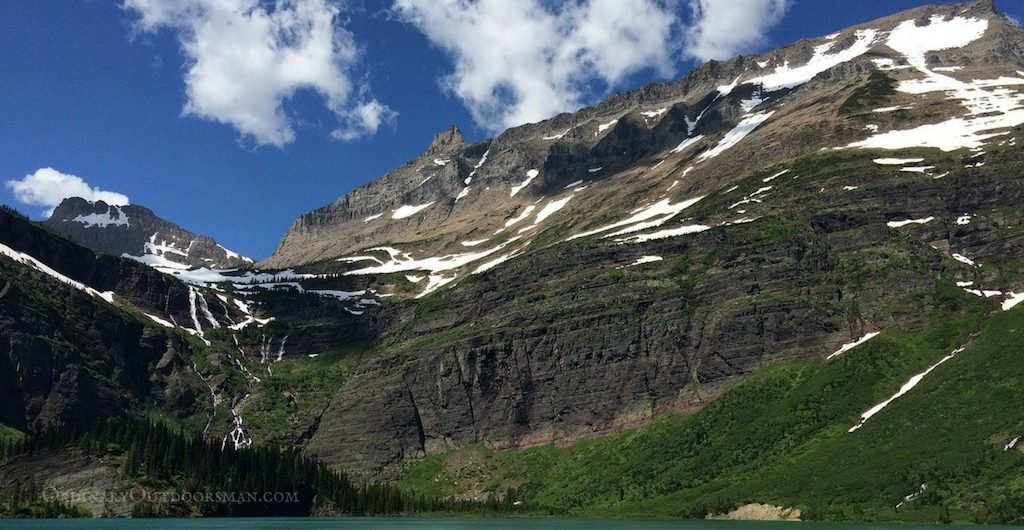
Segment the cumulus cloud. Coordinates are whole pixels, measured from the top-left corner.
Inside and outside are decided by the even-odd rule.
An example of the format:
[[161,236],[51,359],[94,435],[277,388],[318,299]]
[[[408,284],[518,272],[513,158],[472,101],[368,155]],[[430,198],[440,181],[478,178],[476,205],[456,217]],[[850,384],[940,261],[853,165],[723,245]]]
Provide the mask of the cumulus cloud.
[[112,205],[124,205],[129,204],[129,198],[122,194],[103,190],[91,186],[81,178],[75,175],[63,173],[50,167],[37,169],[34,173],[26,175],[21,180],[9,180],[5,184],[19,202],[30,205],[47,207],[43,217],[49,217],[52,213],[54,208],[66,198],[73,197],[79,197],[91,201],[97,201],[101,200]]
[[176,33],[186,60],[185,80],[187,100],[182,113],[226,124],[257,143],[282,147],[294,140],[293,118],[282,107],[298,90],[312,90],[321,97],[325,105],[338,118],[334,137],[348,140],[374,134],[380,125],[393,119],[396,113],[367,95],[366,87],[354,82],[352,78],[360,62],[360,51],[351,33],[340,25],[340,9],[329,0],[124,0],[123,8],[134,15],[137,31],[154,32],[167,28]]
[[690,57],[705,61],[713,59],[719,60],[727,59],[763,44],[764,35],[781,20],[792,2],[788,0],[690,0],[690,7],[693,14],[693,22],[687,31],[686,40],[686,52]]
[[680,43],[680,22],[674,0],[575,0],[559,3],[530,0],[395,0],[394,11],[399,18],[415,26],[434,44],[450,55],[454,62],[454,71],[442,79],[443,86],[463,101],[479,125],[495,132],[511,126],[542,120],[560,112],[574,110],[585,104],[596,86],[601,90],[617,86],[628,76],[643,69],[652,68],[663,77],[674,74]]

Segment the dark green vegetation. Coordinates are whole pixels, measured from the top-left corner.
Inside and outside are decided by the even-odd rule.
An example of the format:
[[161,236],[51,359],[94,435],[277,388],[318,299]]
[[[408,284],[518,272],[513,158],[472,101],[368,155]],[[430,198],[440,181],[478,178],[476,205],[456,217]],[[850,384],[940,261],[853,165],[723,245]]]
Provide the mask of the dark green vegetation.
[[251,428],[257,440],[281,438],[283,442],[286,434],[311,425],[323,411],[334,392],[340,387],[361,355],[367,348],[366,344],[360,342],[330,350],[311,358],[306,356],[284,360],[273,365],[273,375],[260,374],[263,379],[259,392],[253,395],[251,403],[247,408],[247,415],[252,418]]
[[[198,515],[207,516],[297,516],[314,514],[358,515],[409,514],[423,512],[461,512],[484,513],[514,510],[510,502],[500,502],[493,498],[484,503],[448,501],[403,493],[396,486],[376,484],[355,484],[345,475],[301,455],[299,451],[262,446],[239,451],[177,432],[157,423],[102,422],[88,429],[66,428],[59,431],[48,431],[16,441],[0,441],[0,455],[5,459],[16,459],[50,451],[64,451],[74,448],[112,464],[121,480],[118,491],[102,492],[107,495],[133,495],[132,516]],[[31,479],[0,493],[0,516],[48,517],[61,516],[90,516],[87,511],[51,496]],[[187,491],[193,498],[181,497]]]
[[[993,523],[1024,522],[1024,453],[1017,449],[1004,451],[1005,443],[1024,432],[1024,412],[1018,404],[1024,369],[1024,310],[1018,309],[986,318],[990,304],[941,283],[936,289],[937,308],[927,328],[920,333],[888,332],[829,362],[814,360],[781,364],[753,373],[697,414],[666,416],[645,427],[561,449],[549,446],[510,452],[494,452],[480,446],[430,457],[412,469],[400,484],[409,492],[458,495],[469,486],[483,492],[501,493],[506,489],[532,503],[583,515],[664,515],[694,517],[727,512],[746,503],[764,503],[801,508],[804,518],[834,520],[971,521]],[[962,344],[966,350],[928,375],[918,386],[870,419],[862,429],[849,433],[861,413],[895,393],[913,374],[918,374]],[[923,483],[929,486],[912,502],[903,498],[918,491]]]
[[839,109],[840,114],[844,115],[863,110],[871,106],[884,102],[889,97],[896,94],[896,89],[897,82],[880,70],[872,70],[865,83],[857,87],[854,91],[843,103]]

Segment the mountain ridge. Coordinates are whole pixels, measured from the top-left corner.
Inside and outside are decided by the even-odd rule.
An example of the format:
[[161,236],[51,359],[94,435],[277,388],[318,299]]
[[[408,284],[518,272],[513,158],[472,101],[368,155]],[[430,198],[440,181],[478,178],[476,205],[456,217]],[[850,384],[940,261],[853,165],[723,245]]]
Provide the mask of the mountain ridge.
[[90,248],[116,256],[123,256],[168,269],[174,269],[201,266],[224,269],[252,265],[253,261],[218,244],[213,238],[190,232],[171,222],[158,217],[153,211],[143,206],[133,204],[121,206],[109,205],[102,201],[92,202],[76,197],[63,200],[44,223],[48,228]]
[[[260,264],[269,267],[290,266],[345,256],[376,245],[437,238],[437,228],[452,225],[455,230],[442,230],[477,240],[484,234],[467,234],[457,226],[484,223],[500,229],[494,218],[514,219],[514,214],[501,212],[497,206],[524,207],[528,198],[544,197],[577,180],[597,183],[617,170],[646,157],[664,158],[662,152],[686,139],[703,134],[705,143],[734,127],[748,112],[737,104],[750,96],[750,84],[740,85],[735,93],[718,92],[756,66],[757,70],[805,62],[815,55],[815,43],[845,49],[856,44],[853,34],[861,28],[936,15],[980,14],[1000,21],[993,26],[1006,26],[1006,20],[989,2],[928,6],[854,26],[836,35],[838,42],[830,42],[826,37],[802,40],[775,51],[705,64],[674,83],[651,84],[629,93],[613,95],[602,103],[537,123],[512,128],[495,137],[469,146],[450,163],[435,171],[432,157],[426,154],[338,199],[333,203],[299,217],[284,237],[275,254]],[[827,75],[833,85],[839,76],[852,79],[867,72],[879,52],[871,51],[832,67],[824,68],[780,97],[813,91],[816,78]],[[779,160],[830,142],[804,138],[775,145]],[[516,180],[530,180],[520,199],[504,200],[489,188],[515,185]],[[696,168],[705,174],[705,183],[728,177],[729,168]],[[395,218],[393,212],[401,206],[423,208],[412,216]],[[459,247],[427,243],[428,250],[451,253]],[[657,137],[656,143],[636,137],[647,129]],[[540,171],[534,180],[527,176],[531,166]],[[1018,33],[1013,56],[1021,57]],[[647,143],[641,153],[634,150],[638,141]],[[692,178],[680,182],[682,190]],[[720,159],[708,163],[723,165]],[[465,184],[475,179],[479,185]],[[475,197],[484,192],[486,199]],[[706,120],[697,120],[704,112]]]

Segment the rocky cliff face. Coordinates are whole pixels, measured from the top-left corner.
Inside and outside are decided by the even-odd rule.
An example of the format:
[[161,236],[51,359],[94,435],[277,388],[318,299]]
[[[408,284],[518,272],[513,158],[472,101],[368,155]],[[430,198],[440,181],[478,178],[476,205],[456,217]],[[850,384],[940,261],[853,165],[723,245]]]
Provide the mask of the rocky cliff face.
[[147,408],[154,407],[172,416],[185,417],[203,413],[208,407],[205,388],[190,363],[191,345],[180,335],[171,334],[143,318],[140,311],[166,315],[181,314],[180,303],[187,303],[187,291],[179,283],[141,264],[108,256],[97,256],[91,251],[51,234],[10,213],[0,212],[0,303],[0,371],[1,375],[0,423],[25,431],[73,425],[86,426],[102,418],[124,416],[143,417]]
[[570,115],[515,129],[441,157],[430,153],[296,221],[269,264],[312,264],[365,280],[393,297],[386,308],[399,324],[384,330],[371,357],[361,364],[333,400],[308,448],[313,454],[370,476],[394,477],[409,463],[427,454],[481,442],[499,448],[568,442],[642,422],[665,411],[699,407],[737,379],[766,364],[797,358],[829,355],[842,345],[881,329],[917,329],[930,312],[937,283],[1013,303],[1024,284],[1016,269],[1020,190],[1018,149],[1023,32],[985,2],[920,8],[758,56],[705,65],[677,83],[651,86]]
[[[795,161],[784,183],[762,198],[766,206],[757,219],[631,246],[608,241],[576,241],[532,253],[470,278],[404,315],[404,327],[391,328],[379,342],[378,354],[363,364],[334,398],[309,449],[338,466],[361,470],[372,476],[395,477],[405,465],[425,455],[482,442],[495,449],[566,443],[636,425],[667,411],[700,408],[741,377],[767,364],[795,359],[826,356],[869,333],[886,329],[917,330],[932,309],[936,284],[1003,299],[1024,286],[1014,264],[1024,250],[1017,239],[1024,213],[1016,205],[1024,196],[1020,153],[1001,150],[988,153],[982,169],[957,156],[929,158],[952,171],[941,180],[875,164],[872,155],[815,156]],[[703,216],[760,189],[773,172],[758,172],[741,181],[738,190],[694,211],[695,222],[716,225]]]
[[222,247],[212,238],[192,233],[155,215],[150,209],[137,205],[117,206],[109,205],[102,201],[90,202],[80,198],[70,198],[64,200],[45,223],[47,227],[86,247],[115,256],[124,256],[153,265],[169,269],[204,267],[225,269],[252,265],[252,260]]

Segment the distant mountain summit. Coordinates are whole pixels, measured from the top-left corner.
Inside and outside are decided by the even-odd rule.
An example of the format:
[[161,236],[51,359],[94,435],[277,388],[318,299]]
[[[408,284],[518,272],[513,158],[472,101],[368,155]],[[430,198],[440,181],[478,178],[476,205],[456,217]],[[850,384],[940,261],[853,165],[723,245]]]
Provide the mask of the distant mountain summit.
[[115,206],[101,201],[91,202],[78,197],[65,199],[43,225],[86,247],[113,255],[128,257],[164,270],[203,267],[224,269],[247,266],[254,261],[220,245],[211,237],[195,234],[159,217],[147,208],[137,205]]

